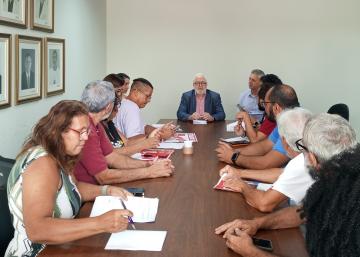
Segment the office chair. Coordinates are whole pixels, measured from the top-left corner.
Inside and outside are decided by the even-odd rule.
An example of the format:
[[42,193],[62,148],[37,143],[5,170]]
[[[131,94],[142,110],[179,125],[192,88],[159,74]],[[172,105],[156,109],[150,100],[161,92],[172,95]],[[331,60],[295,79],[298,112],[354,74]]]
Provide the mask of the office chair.
[[11,159],[5,158],[0,156],[0,229],[1,227],[0,234],[0,256],[4,256],[6,249],[14,234],[14,230],[10,213],[8,205],[7,192],[7,179],[12,168],[15,162],[16,161]]
[[331,114],[335,114],[339,115],[348,121],[349,121],[349,109],[347,105],[342,103],[337,103],[339,104],[335,104],[329,108],[328,113]]

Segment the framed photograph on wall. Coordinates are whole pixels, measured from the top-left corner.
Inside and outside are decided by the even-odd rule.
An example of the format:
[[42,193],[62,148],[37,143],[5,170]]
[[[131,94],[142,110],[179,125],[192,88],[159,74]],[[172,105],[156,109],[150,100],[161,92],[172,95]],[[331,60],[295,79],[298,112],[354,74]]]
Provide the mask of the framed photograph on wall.
[[45,72],[44,81],[44,87],[45,95],[49,96],[61,94],[65,92],[65,39],[49,38],[45,38],[45,54],[44,61],[45,59],[44,68],[44,74]]
[[9,107],[11,103],[11,35],[9,34],[4,34],[0,33],[0,88],[0,109],[2,108]]
[[0,24],[6,24],[4,25],[14,26],[22,28],[27,28],[27,12],[28,14],[27,7],[27,0],[0,0]]
[[35,30],[37,30],[54,33],[54,0],[31,0],[30,4],[31,6],[30,11],[31,15],[31,28]]
[[43,42],[41,38],[20,35],[16,35],[15,41],[16,45],[15,54],[16,52],[16,82],[15,86],[16,98],[16,104],[21,104],[27,102],[41,99],[42,95],[42,64]]

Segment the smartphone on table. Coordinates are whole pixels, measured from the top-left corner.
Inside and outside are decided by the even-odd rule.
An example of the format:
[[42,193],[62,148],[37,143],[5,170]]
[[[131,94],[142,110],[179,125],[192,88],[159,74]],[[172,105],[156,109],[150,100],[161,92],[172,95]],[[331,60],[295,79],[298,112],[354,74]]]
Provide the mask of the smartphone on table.
[[126,190],[133,194],[135,196],[139,197],[143,197],[145,196],[144,192],[144,188],[134,187],[130,187],[132,188],[126,188]]
[[264,239],[253,237],[252,238],[253,242],[256,247],[257,245],[257,247],[267,251],[273,251],[272,243],[271,240]]

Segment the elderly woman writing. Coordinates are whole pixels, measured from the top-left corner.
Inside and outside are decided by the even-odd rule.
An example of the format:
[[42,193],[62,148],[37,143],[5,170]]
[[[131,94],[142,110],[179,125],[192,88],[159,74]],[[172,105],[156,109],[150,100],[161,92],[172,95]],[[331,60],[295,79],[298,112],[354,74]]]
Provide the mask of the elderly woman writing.
[[8,183],[8,196],[10,211],[12,215],[15,234],[7,249],[5,256],[36,256],[48,244],[59,244],[105,232],[116,232],[126,229],[128,224],[127,216],[132,216],[132,213],[126,210],[112,210],[98,217],[73,219],[79,211],[82,201],[93,201],[97,195],[111,195],[125,198],[129,194],[126,190],[112,186],[98,186],[76,181],[72,173],[75,164],[89,134],[89,120],[87,107],[79,101],[62,101],[51,108],[50,112],[39,121],[35,126],[32,134],[25,143],[9,176]]

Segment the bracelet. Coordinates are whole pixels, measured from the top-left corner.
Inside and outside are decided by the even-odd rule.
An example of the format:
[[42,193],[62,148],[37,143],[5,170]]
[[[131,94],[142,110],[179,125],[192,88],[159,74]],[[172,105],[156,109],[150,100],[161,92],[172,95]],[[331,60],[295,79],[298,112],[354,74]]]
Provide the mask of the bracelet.
[[109,186],[110,185],[103,185],[101,188],[101,195],[103,196],[107,196],[107,190]]

